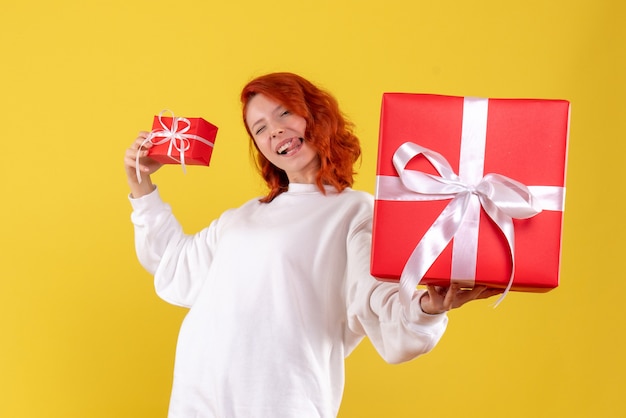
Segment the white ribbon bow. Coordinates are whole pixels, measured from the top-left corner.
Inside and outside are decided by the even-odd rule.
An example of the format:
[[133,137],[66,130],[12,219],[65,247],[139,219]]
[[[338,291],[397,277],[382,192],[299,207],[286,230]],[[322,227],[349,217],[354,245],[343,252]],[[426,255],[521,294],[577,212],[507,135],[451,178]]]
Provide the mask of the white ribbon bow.
[[[514,237],[513,218],[520,219],[530,218],[541,212],[541,208],[529,188],[519,182],[499,174],[486,174],[476,186],[463,183],[453,171],[446,159],[440,154],[413,143],[408,142],[401,145],[394,154],[393,163],[400,177],[380,177],[378,186],[383,190],[391,191],[398,186],[390,184],[394,178],[399,180],[405,188],[420,195],[411,200],[437,200],[452,199],[425,234],[409,258],[403,270],[400,280],[401,291],[400,296],[402,303],[408,304],[417,286],[428,270],[456,234],[462,224],[471,199],[478,199],[481,206],[502,232],[507,240],[511,256],[512,270],[508,285],[497,304],[509,290],[513,282],[515,266],[514,252]],[[423,155],[433,166],[440,176],[405,169],[408,162],[418,155]]]

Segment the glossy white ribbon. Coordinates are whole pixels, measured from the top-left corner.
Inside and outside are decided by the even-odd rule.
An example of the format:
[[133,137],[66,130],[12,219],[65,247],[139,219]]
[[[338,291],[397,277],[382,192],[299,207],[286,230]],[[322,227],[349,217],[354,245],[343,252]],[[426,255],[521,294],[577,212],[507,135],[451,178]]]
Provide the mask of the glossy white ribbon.
[[[399,176],[377,176],[376,199],[383,200],[429,201],[452,199],[422,238],[405,264],[400,280],[400,300],[405,306],[409,305],[416,288],[428,270],[454,237],[451,274],[451,281],[460,282],[472,287],[475,279],[480,213],[481,206],[503,233],[508,244],[512,267],[507,287],[495,305],[501,302],[512,286],[515,272],[515,257],[513,219],[527,219],[545,210],[563,210],[565,188],[556,186],[528,186],[500,174],[483,175],[488,99],[465,98],[461,144],[460,174],[456,175],[448,162],[441,154],[410,142],[403,143],[394,153],[393,164]],[[421,154],[432,164],[439,176],[405,168],[408,162]]]
[[[158,116],[159,122],[163,130],[153,130],[142,143],[139,149],[141,150],[146,143],[150,142],[154,145],[160,145],[169,142],[167,155],[173,160],[181,164],[183,172],[186,173],[185,158],[185,153],[190,147],[190,140],[199,141],[213,148],[214,144],[206,139],[197,135],[187,133],[191,127],[191,123],[188,118],[180,117],[176,117],[171,111],[166,109],[161,111]],[[172,120],[171,128],[168,128],[161,117],[166,113],[170,113]],[[139,165],[139,152],[136,158],[136,173],[139,184],[141,180]],[[174,149],[178,151],[180,156],[180,160],[171,155]],[[154,141],[155,138],[163,138],[157,141]]]

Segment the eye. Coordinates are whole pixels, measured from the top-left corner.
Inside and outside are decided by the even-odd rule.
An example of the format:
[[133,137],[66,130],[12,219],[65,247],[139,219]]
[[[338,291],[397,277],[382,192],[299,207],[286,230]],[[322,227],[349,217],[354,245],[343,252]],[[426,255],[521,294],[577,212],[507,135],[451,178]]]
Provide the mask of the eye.
[[290,114],[291,112],[289,110],[285,110],[279,115],[281,116],[285,116]]
[[259,127],[255,132],[255,135],[257,135],[261,133],[265,130],[265,126],[263,126]]

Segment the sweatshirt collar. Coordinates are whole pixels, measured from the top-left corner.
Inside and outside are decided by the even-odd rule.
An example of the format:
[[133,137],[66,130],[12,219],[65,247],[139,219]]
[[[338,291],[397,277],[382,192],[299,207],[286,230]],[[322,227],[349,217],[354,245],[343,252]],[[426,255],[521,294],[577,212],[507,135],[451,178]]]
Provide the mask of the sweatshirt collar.
[[[300,183],[289,183],[288,189],[287,193],[291,194],[312,193],[319,193],[320,191],[317,184]],[[327,193],[332,192],[337,190],[333,187],[335,186],[325,185],[324,188]]]

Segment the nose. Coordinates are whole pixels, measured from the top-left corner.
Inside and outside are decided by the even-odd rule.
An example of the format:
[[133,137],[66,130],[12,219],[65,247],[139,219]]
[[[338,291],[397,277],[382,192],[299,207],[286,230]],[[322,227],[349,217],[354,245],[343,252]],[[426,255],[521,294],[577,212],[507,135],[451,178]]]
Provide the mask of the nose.
[[284,129],[282,128],[277,128],[272,131],[272,137],[276,137],[276,136],[281,134],[284,133]]

